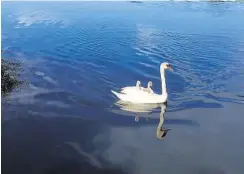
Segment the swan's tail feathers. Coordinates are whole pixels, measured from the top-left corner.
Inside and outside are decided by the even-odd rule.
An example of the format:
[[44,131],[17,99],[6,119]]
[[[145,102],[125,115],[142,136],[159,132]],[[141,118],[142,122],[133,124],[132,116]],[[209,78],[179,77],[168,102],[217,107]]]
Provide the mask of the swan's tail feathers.
[[119,99],[120,97],[119,98],[120,95],[120,94],[112,90],[111,91],[114,95],[118,97]]
[[118,93],[112,90],[110,91],[115,95]]
[[111,91],[112,93],[120,99],[123,100],[123,94],[116,92],[112,90]]

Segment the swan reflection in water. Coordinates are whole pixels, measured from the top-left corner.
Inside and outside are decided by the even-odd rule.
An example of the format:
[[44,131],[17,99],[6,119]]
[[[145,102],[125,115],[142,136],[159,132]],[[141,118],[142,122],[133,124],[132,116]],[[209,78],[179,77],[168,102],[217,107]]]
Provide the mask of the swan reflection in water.
[[137,122],[138,122],[140,117],[139,114],[140,113],[146,113],[146,120],[148,120],[153,112],[151,111],[158,109],[156,108],[161,108],[160,117],[159,116],[159,121],[156,132],[156,137],[159,139],[163,139],[167,134],[169,130],[171,130],[170,128],[166,129],[163,128],[164,119],[164,115],[166,111],[166,104],[137,104],[125,102],[121,100],[118,101],[114,104],[118,106],[119,106],[121,110],[127,111],[131,112],[136,113],[135,120]]

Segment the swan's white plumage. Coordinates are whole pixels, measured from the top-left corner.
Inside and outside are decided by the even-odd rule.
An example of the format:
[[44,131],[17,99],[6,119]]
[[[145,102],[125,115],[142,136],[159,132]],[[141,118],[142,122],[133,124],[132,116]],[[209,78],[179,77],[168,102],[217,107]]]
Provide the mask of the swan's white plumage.
[[138,90],[142,88],[141,86],[141,82],[138,80],[136,84],[136,86],[132,86],[121,88],[121,91],[119,92],[126,94],[126,93],[130,93],[130,92],[135,90],[138,89]]
[[120,92],[126,94],[133,92],[138,88],[134,87],[125,87],[123,88],[122,88]]
[[120,99],[124,101],[130,102],[133,103],[165,103],[167,100],[167,94],[165,95],[161,95],[153,93],[149,93],[146,91],[139,90],[135,89],[130,89],[132,90],[127,91],[127,93],[119,93],[112,90],[110,91]]
[[146,90],[142,90],[145,89],[147,89],[146,88],[134,86],[132,87],[125,87],[121,89],[120,93],[119,93],[112,90],[110,91],[120,99],[127,102],[136,103],[165,103],[167,100],[168,96],[166,87],[165,76],[165,70],[168,69],[172,70],[171,66],[167,63],[162,63],[160,66],[160,70],[162,85],[162,94],[158,94],[154,93],[155,92],[150,93]]
[[147,88],[141,89],[149,93],[154,93],[154,92],[151,87],[152,87],[152,82],[150,80],[147,85]]

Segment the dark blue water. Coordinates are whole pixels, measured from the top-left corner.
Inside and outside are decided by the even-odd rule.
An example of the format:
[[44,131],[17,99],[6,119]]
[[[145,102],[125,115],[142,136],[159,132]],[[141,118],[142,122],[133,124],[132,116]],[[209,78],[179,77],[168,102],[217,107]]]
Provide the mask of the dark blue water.
[[[151,3],[107,2],[2,2],[2,57],[22,61],[24,69],[23,78],[29,81],[29,85],[20,91],[13,92],[2,105],[2,165],[3,173],[46,173],[50,174],[57,173],[127,173],[158,174],[162,173],[211,174],[243,174],[244,146],[244,75],[244,4],[236,2],[213,3],[207,2],[157,2]],[[144,87],[150,79],[153,83],[153,89],[159,94],[161,90],[159,68],[161,62],[170,62],[175,72],[166,72],[166,80],[169,97],[166,110],[164,105],[156,106],[145,106],[121,105],[117,103],[117,98],[111,94],[110,89],[117,90],[122,87],[134,85],[140,79]],[[161,127],[171,129],[163,139]]]

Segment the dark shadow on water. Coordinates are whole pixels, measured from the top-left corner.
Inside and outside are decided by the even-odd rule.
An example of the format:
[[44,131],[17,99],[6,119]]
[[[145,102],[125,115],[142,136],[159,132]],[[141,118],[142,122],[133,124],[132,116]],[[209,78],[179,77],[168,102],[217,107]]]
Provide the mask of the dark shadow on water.
[[[158,124],[158,120],[160,116],[160,112],[153,112],[148,115],[140,115],[140,123],[135,122],[136,113],[122,112],[117,108],[107,110],[103,108],[93,106],[84,106],[81,104],[66,105],[69,107],[65,107],[59,103],[55,103],[44,105],[48,102],[42,101],[38,102],[31,103],[25,104],[16,103],[14,104],[10,103],[10,104],[6,103],[2,104],[3,110],[2,109],[3,120],[19,119],[23,119],[28,118],[28,114],[32,116],[39,115],[43,117],[60,117],[75,118],[79,118],[85,120],[96,120],[102,123],[106,123],[110,125],[125,127],[135,127]],[[172,124],[192,126],[199,126],[199,123],[193,120],[180,118],[172,118],[166,117],[165,124]],[[18,109],[18,112],[15,110]]]
[[106,139],[97,144],[93,142],[93,138],[102,131],[106,134],[107,128],[106,126],[92,121],[86,121],[74,118],[49,118],[30,116],[29,118],[9,120],[4,122],[2,132],[2,172],[10,174],[15,173],[39,173],[57,174],[66,173],[78,174],[83,173],[123,173],[123,170],[111,164],[100,156],[100,150],[106,149],[108,144]]

